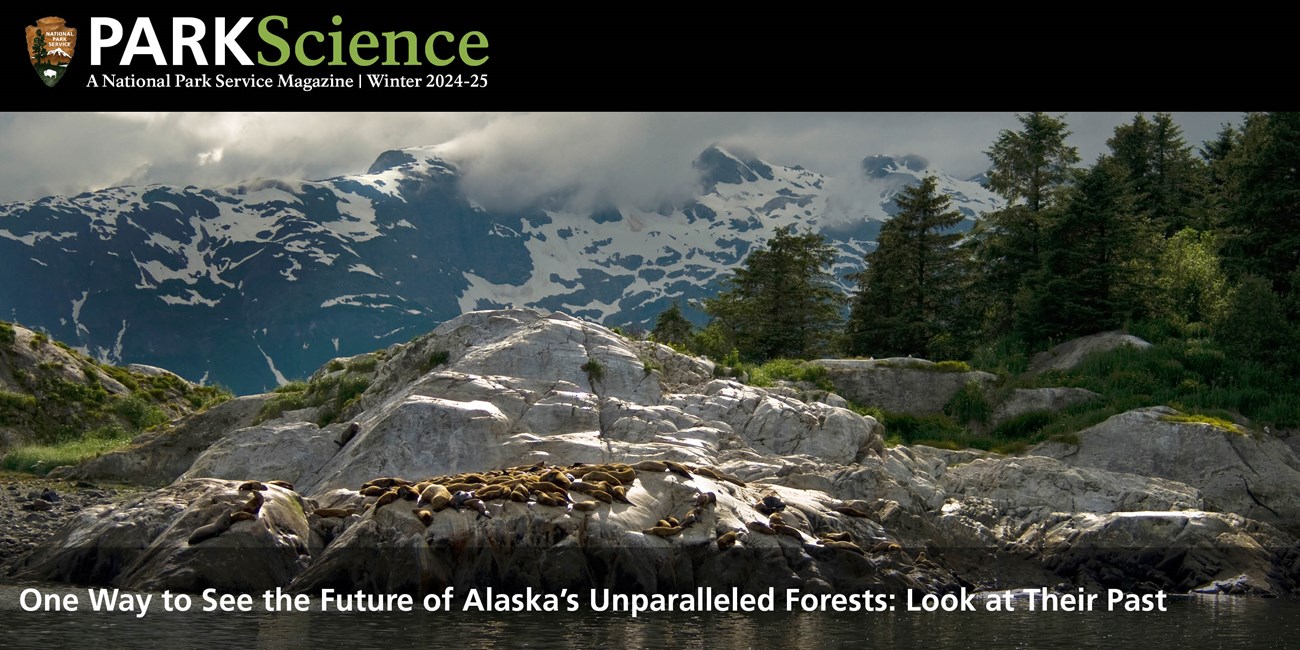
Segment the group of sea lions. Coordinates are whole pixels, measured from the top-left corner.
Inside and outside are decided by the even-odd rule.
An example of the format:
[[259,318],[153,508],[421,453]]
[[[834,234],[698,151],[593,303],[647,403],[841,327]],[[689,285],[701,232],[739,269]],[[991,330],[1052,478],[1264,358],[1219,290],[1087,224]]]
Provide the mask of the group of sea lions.
[[[382,477],[365,482],[358,491],[370,500],[364,508],[316,508],[311,512],[319,518],[345,518],[372,508],[376,510],[400,500],[416,502],[410,512],[427,527],[432,524],[435,513],[451,508],[458,511],[468,508],[478,513],[478,518],[492,518],[487,501],[504,500],[546,507],[562,507],[569,511],[591,512],[615,502],[635,505],[628,497],[638,473],[671,473],[690,480],[698,475],[744,487],[744,480],[708,467],[665,461],[649,460],[636,463],[575,464],[565,467],[539,463],[482,472],[466,472],[411,481],[400,477]],[[293,485],[283,481],[248,481],[237,487],[240,492],[251,492],[250,498],[241,508],[228,510],[208,524],[195,529],[188,539],[192,546],[227,531],[234,522],[255,519],[261,509],[268,483],[293,491]],[[765,535],[785,535],[803,542],[803,534],[794,524],[799,523],[782,515],[787,506],[775,492],[769,492],[753,505],[756,510],[768,516],[768,520],[747,522],[748,530]],[[718,501],[715,492],[697,492],[693,507],[680,518],[669,515],[641,533],[671,538],[704,519],[708,508]],[[819,547],[865,554],[898,550],[898,545],[883,541],[867,551],[859,547],[848,531],[821,531],[815,535]],[[727,549],[743,539],[744,529],[723,532],[715,538],[719,549]],[[843,515],[864,518],[869,514],[846,504],[831,509]],[[572,493],[581,495],[576,501]]]
[[267,484],[272,484],[290,490],[294,489],[292,485],[283,481],[268,481],[264,483],[257,481],[247,481],[238,487],[239,492],[251,492],[251,496],[240,508],[225,510],[208,524],[196,528],[190,535],[188,539],[188,545],[196,545],[208,539],[216,537],[225,532],[236,522],[256,520],[265,501],[262,492],[268,489]]

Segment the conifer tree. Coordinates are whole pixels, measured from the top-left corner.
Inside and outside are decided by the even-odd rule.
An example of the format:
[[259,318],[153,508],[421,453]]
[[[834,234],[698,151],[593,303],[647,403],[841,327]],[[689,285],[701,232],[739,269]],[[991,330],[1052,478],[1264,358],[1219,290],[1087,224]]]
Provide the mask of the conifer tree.
[[740,268],[724,281],[724,290],[713,298],[704,300],[703,309],[717,322],[712,326],[728,333],[742,358],[753,361],[763,361],[779,357],[810,358],[830,351],[842,321],[840,312],[843,296],[834,283],[830,270],[836,256],[836,249],[822,236],[813,232],[797,233],[792,225],[776,229],[765,247],[750,253]]
[[851,308],[846,340],[848,353],[859,355],[894,356],[905,354],[929,357],[937,353],[951,355],[954,314],[959,309],[957,288],[961,251],[954,247],[961,235],[951,231],[962,219],[961,214],[951,209],[949,197],[938,193],[934,177],[927,177],[920,184],[906,188],[896,200],[899,212],[883,225],[877,240],[877,248],[866,256],[866,268],[854,276],[860,287]]

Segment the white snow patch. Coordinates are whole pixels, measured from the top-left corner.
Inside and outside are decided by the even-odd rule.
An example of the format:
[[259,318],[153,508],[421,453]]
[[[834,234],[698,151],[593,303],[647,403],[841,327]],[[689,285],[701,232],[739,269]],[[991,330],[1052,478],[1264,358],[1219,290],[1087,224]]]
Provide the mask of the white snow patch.
[[373,276],[377,278],[383,279],[383,276],[374,271],[372,268],[364,264],[354,264],[348,267],[349,272],[361,273]]
[[[272,359],[262,348],[259,343],[257,348],[264,358],[278,385],[284,385],[288,383],[288,381],[277,369]],[[265,330],[263,332],[265,335]]]

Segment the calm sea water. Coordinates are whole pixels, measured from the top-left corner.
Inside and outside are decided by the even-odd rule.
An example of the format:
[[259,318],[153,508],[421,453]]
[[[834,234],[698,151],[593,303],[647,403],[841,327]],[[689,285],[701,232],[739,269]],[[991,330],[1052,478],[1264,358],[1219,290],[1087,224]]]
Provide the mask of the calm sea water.
[[[1047,613],[1041,612],[893,613],[649,614],[633,619],[629,615],[587,612],[572,614],[488,614],[479,612],[359,614],[314,611],[305,613],[163,613],[156,597],[147,618],[138,619],[127,613],[63,612],[26,612],[18,605],[22,586],[0,585],[0,648],[204,648],[208,650],[231,648],[444,648],[686,648],[709,647],[823,650],[838,647],[922,648],[929,650],[1003,648],[1138,648],[1148,650],[1159,648],[1300,648],[1300,601],[1290,599],[1204,598],[1171,601],[1167,613]],[[85,601],[85,590],[42,585],[46,593],[76,593]]]

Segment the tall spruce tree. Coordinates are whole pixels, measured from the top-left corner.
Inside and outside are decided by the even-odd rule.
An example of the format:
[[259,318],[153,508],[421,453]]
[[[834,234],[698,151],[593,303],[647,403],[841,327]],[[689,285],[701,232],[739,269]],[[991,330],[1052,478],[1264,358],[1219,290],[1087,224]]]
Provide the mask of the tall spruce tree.
[[1257,274],[1266,279],[1275,291],[1286,299],[1300,289],[1293,285],[1300,267],[1300,113],[1248,114],[1238,145],[1227,154],[1223,224],[1223,257],[1225,265],[1235,275]]
[[986,214],[971,232],[971,247],[980,275],[973,288],[983,309],[986,330],[990,333],[1005,331],[1013,323],[1016,297],[1022,293],[1025,279],[1039,268],[1045,223],[1057,208],[1076,177],[1075,165],[1080,161],[1076,148],[1065,143],[1070,133],[1063,118],[1038,112],[1016,116],[1023,127],[1018,131],[1003,130],[987,154],[992,162],[988,183],[989,188],[1006,198],[1010,205],[1005,209]]
[[1019,298],[1016,322],[1016,330],[1028,340],[1036,342],[1074,337],[1117,327],[1129,318],[1142,313],[1144,285],[1149,283],[1154,272],[1151,262],[1156,237],[1147,218],[1137,213],[1133,194],[1127,190],[1125,164],[1112,157],[1103,157],[1081,177],[1064,208],[1049,222],[1040,268],[1029,276]]
[[1142,114],[1137,115],[1131,123],[1117,127],[1108,142],[1114,159],[1124,170],[1127,182],[1134,197],[1134,210],[1152,220],[1168,236],[1190,225],[1204,226],[1197,208],[1204,193],[1207,170],[1203,162],[1195,157],[1191,148],[1182,137],[1180,128],[1168,113],[1158,113],[1150,121]]
[[953,354],[952,330],[960,296],[957,291],[962,252],[955,247],[961,236],[950,230],[962,220],[962,215],[950,208],[950,198],[939,193],[934,177],[927,177],[920,184],[906,188],[895,200],[900,211],[883,225],[877,240],[877,248],[866,256],[866,268],[854,276],[860,288],[853,302],[847,329],[846,346],[849,354],[885,356],[909,354],[925,357]]
[[693,331],[693,325],[683,314],[679,303],[674,301],[672,305],[657,317],[655,326],[650,335],[658,342],[681,346],[686,345],[690,339]]
[[737,351],[747,360],[760,361],[781,357],[808,358],[829,352],[841,326],[841,308],[843,296],[834,283],[830,268],[836,258],[836,249],[822,236],[813,232],[797,233],[792,225],[776,229],[765,247],[751,252],[740,268],[724,281],[724,290],[713,298],[703,301],[704,311],[714,318],[716,328],[729,333]]

